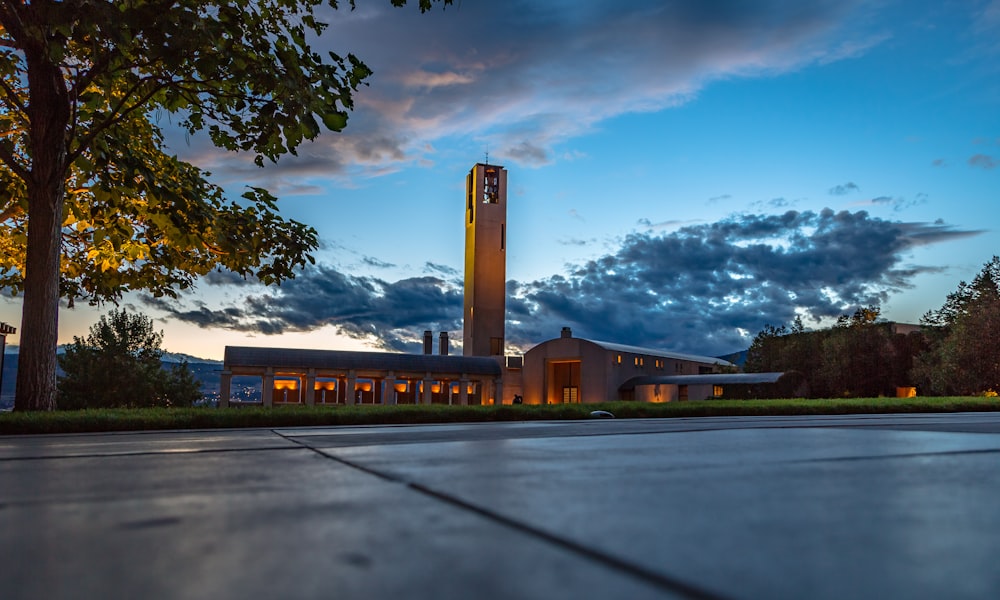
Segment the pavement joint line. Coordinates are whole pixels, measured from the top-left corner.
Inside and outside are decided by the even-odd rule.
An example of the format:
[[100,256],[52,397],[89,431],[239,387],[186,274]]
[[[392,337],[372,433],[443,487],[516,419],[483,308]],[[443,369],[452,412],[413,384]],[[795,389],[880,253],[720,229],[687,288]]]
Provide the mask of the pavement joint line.
[[209,454],[215,453],[248,452],[282,450],[302,450],[301,444],[294,446],[280,446],[245,448],[216,448],[202,449],[118,452],[47,455],[0,457],[0,463],[10,462],[92,458],[103,458],[174,455]]
[[[291,438],[286,438],[330,460],[374,476],[382,480],[403,485],[421,494],[476,514],[501,525],[540,539],[605,566],[613,568],[665,590],[698,600],[727,600],[725,597],[677,579],[670,577],[617,557],[565,538],[498,513],[467,502],[459,498],[423,485],[365,466],[332,454],[324,449],[312,447]],[[279,432],[274,431],[278,436],[286,437]]]
[[875,455],[834,457],[802,459],[793,459],[785,461],[781,461],[782,464],[832,462],[848,462],[878,460],[889,459],[887,460],[928,457],[939,457],[961,455],[992,454],[1000,454],[1000,448],[988,449],[950,450],[936,452],[923,452]]

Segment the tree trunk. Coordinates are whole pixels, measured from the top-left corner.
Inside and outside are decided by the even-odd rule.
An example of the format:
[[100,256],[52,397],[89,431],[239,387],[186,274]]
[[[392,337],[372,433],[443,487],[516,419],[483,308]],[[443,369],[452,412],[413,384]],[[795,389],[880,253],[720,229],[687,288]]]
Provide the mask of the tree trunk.
[[64,184],[60,181],[57,189],[46,188],[29,190],[28,233],[26,265],[15,404],[15,410],[53,410],[56,405],[56,378],[58,331],[61,222]]
[[29,100],[28,106],[31,171],[27,184],[28,202],[28,231],[18,371],[14,410],[53,410],[56,405],[56,378],[60,274],[61,232],[68,150],[68,130],[70,118],[70,100],[64,77],[59,65],[52,62],[44,35],[39,43],[25,46],[25,57],[28,68]]

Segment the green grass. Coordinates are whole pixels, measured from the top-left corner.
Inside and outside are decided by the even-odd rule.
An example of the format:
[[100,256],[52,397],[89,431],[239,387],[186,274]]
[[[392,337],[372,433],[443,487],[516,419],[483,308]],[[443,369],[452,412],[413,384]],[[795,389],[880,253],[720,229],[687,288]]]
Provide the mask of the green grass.
[[941,412],[1000,411],[1000,399],[985,397],[919,397],[904,399],[885,398],[867,399],[709,400],[654,404],[627,402],[533,406],[527,405],[494,407],[484,406],[355,406],[216,409],[210,408],[166,409],[103,409],[41,413],[0,413],[0,434],[78,433],[84,432],[181,429],[319,426],[385,424],[584,419],[594,410],[607,410],[619,418],[660,418],[722,416]]

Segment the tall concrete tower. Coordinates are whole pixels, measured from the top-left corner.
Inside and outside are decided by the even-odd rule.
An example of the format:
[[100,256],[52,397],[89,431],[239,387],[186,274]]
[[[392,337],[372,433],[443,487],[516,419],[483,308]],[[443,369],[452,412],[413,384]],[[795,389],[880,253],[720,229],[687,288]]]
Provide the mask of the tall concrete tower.
[[464,314],[463,354],[467,356],[495,356],[504,354],[506,256],[507,171],[501,166],[478,163],[468,172],[466,184]]

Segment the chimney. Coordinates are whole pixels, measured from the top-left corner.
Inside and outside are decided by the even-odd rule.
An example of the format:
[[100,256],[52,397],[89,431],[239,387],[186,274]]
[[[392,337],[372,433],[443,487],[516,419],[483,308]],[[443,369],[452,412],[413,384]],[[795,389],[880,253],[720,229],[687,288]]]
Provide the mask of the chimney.
[[423,354],[428,355],[433,354],[433,339],[431,330],[424,330],[424,341]]
[[571,338],[572,336],[572,332],[570,327],[567,327],[563,326],[561,332],[561,338]]
[[449,337],[447,332],[441,331],[439,337],[439,354],[446,357],[449,353]]

